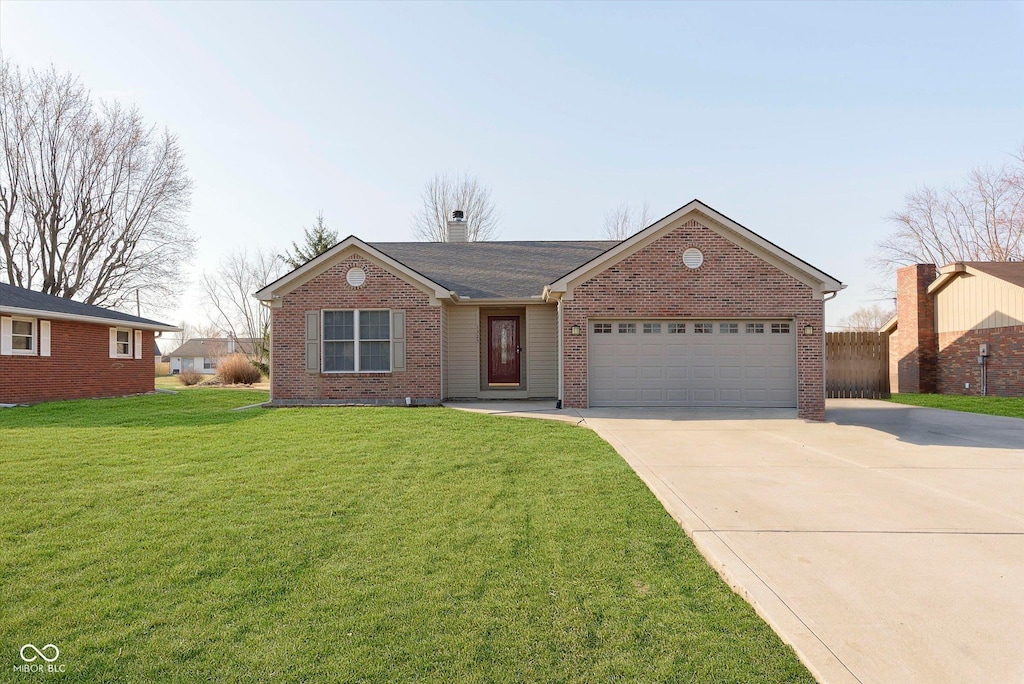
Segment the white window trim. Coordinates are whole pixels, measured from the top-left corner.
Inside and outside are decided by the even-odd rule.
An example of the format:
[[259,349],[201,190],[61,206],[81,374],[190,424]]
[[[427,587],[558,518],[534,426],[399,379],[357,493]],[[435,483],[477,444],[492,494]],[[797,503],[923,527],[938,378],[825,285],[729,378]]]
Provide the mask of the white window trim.
[[[394,362],[393,328],[390,318],[391,310],[380,308],[369,308],[365,309],[322,309],[320,313],[320,370],[322,374],[389,374],[393,372]],[[389,347],[389,368],[385,370],[363,370],[359,369],[360,359],[359,349],[360,339],[359,318],[360,312],[389,312],[389,336],[387,340]],[[325,314],[331,312],[353,312],[353,337],[354,349],[353,370],[328,370],[324,369],[326,344],[330,342],[339,342],[339,340],[329,340],[325,338],[324,322]],[[386,340],[367,340],[371,342],[382,342]]]
[[[20,316],[11,316],[12,325],[11,328],[10,351],[11,355],[28,356],[34,356],[38,355],[39,341],[39,324],[38,319]],[[31,348],[27,350],[19,349],[14,349],[13,340],[15,336],[13,326],[13,322],[28,322],[32,325],[31,342]]]
[[[133,358],[133,334],[132,329],[129,328],[115,327],[115,358],[124,358],[128,359]],[[122,343],[117,339],[117,333],[122,332],[128,332],[128,352],[123,354],[118,350],[118,346]]]

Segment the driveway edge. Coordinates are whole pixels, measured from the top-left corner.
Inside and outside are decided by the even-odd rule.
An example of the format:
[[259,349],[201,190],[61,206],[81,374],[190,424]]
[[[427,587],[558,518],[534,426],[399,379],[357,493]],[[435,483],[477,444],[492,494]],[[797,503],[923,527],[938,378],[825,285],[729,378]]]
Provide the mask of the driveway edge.
[[599,421],[588,421],[587,425],[614,448],[646,485],[661,503],[670,516],[678,522],[699,552],[729,587],[752,606],[757,614],[793,649],[799,659],[819,682],[832,684],[849,682],[857,684],[861,682],[806,624],[746,562],[680,498],[672,488],[639,460],[628,447],[596,425]]

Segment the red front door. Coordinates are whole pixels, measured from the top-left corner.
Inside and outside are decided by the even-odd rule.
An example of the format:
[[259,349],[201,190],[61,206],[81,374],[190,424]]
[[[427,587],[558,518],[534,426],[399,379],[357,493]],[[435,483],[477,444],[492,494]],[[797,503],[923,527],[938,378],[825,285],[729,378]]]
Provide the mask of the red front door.
[[520,385],[520,364],[519,317],[488,317],[488,384],[503,384]]

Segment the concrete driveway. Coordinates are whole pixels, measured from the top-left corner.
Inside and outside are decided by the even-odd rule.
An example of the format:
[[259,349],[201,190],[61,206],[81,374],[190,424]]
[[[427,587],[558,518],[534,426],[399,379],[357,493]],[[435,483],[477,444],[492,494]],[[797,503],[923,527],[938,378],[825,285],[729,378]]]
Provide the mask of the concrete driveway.
[[[599,409],[574,412],[617,449],[687,531],[706,558],[794,648],[819,680],[830,682],[1024,682],[1024,421],[909,407],[867,400],[830,400],[826,424],[798,421],[790,411]],[[567,419],[567,411],[543,412]]]

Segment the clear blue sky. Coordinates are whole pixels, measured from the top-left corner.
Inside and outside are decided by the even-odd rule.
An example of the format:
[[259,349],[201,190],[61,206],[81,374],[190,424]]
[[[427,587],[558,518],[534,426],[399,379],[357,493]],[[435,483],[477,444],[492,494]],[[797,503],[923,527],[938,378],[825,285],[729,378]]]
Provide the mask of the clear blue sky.
[[[604,211],[623,202],[648,202],[659,217],[696,197],[850,285],[827,309],[829,322],[876,298],[877,275],[869,267],[874,245],[890,228],[885,219],[918,184],[956,184],[973,165],[1002,162],[1024,139],[1024,3],[537,3],[33,3],[0,1],[0,46],[5,57],[22,66],[74,71],[98,95],[136,104],[149,119],[179,134],[196,187],[189,224],[201,238],[192,277],[238,244],[284,249],[322,208],[332,228],[370,240],[406,240],[423,183],[436,172],[469,170],[491,187],[502,216],[502,240],[598,238]],[[201,305],[193,287],[161,316],[201,320]]]

